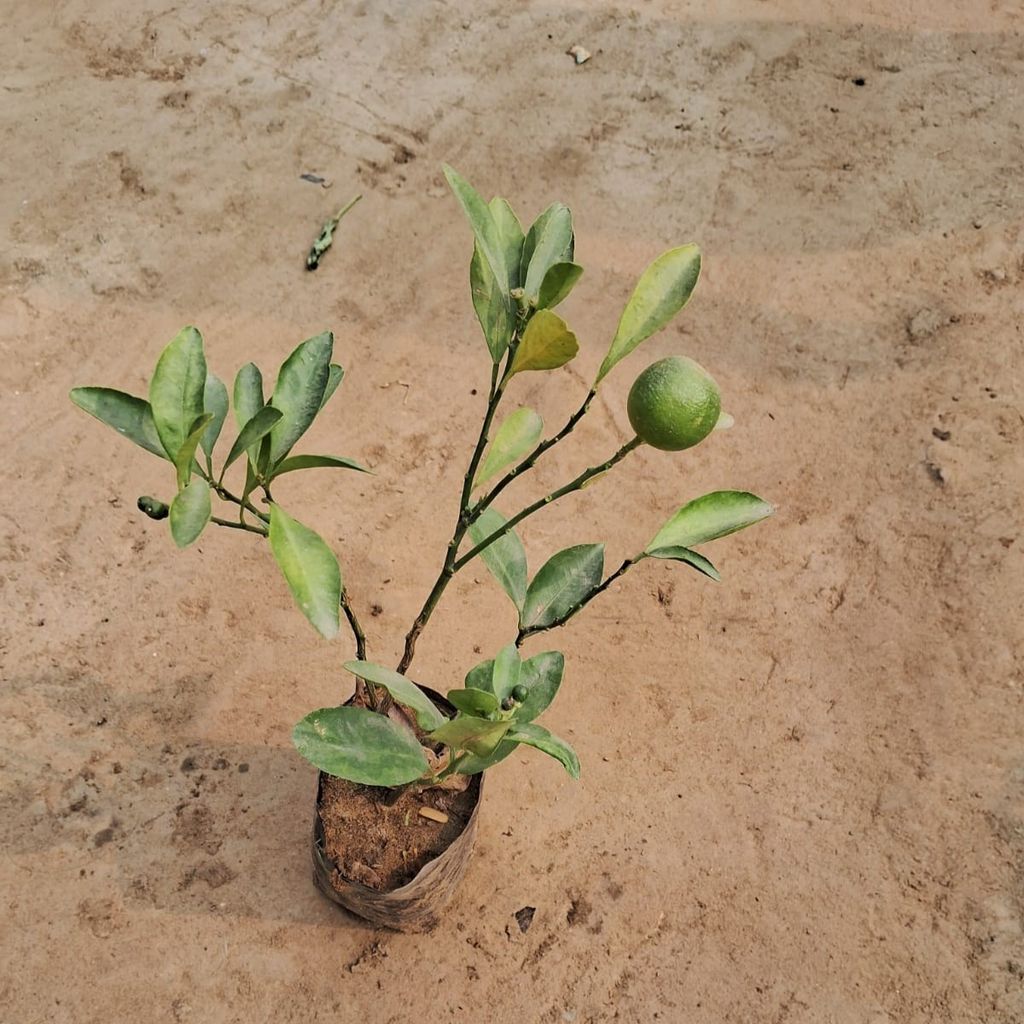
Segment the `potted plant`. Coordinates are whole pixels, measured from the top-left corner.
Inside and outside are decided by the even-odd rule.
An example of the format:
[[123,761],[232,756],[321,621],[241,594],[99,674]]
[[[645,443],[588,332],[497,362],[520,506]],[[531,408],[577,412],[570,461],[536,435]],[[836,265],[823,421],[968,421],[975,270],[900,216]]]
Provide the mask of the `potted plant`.
[[[354,694],[344,705],[314,710],[293,728],[294,746],[320,771],[312,842],[316,882],[330,898],[375,922],[405,931],[431,928],[467,865],[485,771],[525,744],[553,757],[576,779],[580,763],[570,745],[536,722],[563,683],[564,657],[553,649],[522,658],[524,640],[564,625],[626,572],[648,558],[673,560],[718,581],[718,571],[696,547],[762,520],[773,512],[768,503],[745,491],[716,491],[680,506],[650,541],[606,574],[601,543],[575,543],[554,555],[530,577],[517,526],[534,513],[593,482],[643,445],[670,452],[686,450],[728,424],[714,380],[694,361],[673,355],[642,370],[628,393],[627,412],[636,436],[571,480],[512,514],[498,512],[498,497],[573,431],[616,365],[684,308],[698,280],[701,254],[694,244],[668,250],[642,272],[594,381],[568,422],[546,437],[540,415],[524,406],[505,413],[505,401],[519,373],[556,370],[577,355],[577,339],[555,309],[579,280],[571,213],[559,202],[546,209],[525,233],[506,200],[485,201],[457,172],[445,167],[445,175],[473,230],[475,243],[470,269],[472,299],[490,356],[490,379],[482,425],[470,455],[451,536],[436,580],[405,637],[403,657],[395,670],[372,662],[335,555],[319,535],[286,512],[271,490],[285,473],[323,468],[368,471],[352,457],[292,453],[296,444],[342,382],[344,370],[333,361],[333,336],[326,332],[302,342],[283,363],[267,399],[260,370],[250,362],[236,373],[231,402],[225,385],[208,369],[200,332],[187,326],[164,349],[151,376],[148,401],[108,388],[78,387],[70,395],[76,404],[173,467],[175,494],[170,504],[143,496],[138,507],[153,520],[167,519],[176,545],[188,547],[212,524],[265,538],[301,612],[325,639],[335,638],[344,617],[356,655],[343,665],[354,677]],[[518,616],[507,645],[468,671],[461,687],[446,681],[444,696],[412,680],[416,643],[452,579],[479,556],[510,599]],[[232,404],[238,431],[225,456],[218,458],[217,445]],[[214,496],[231,512],[213,515]]]

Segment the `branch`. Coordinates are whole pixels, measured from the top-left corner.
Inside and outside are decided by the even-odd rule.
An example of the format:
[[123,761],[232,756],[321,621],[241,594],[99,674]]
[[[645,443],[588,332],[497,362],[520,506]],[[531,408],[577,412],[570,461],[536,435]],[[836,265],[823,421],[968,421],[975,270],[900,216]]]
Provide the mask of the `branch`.
[[258,534],[264,537],[268,536],[268,531],[260,527],[251,525],[247,523],[227,520],[211,515],[210,521],[217,525],[233,529],[237,529]]
[[625,559],[618,569],[590,591],[577,603],[556,620],[545,626],[534,626],[520,629],[515,642],[518,648],[527,637],[544,631],[562,626],[571,618],[591,601],[605,590],[615,581],[646,555],[642,553],[636,556]]
[[488,441],[488,434],[508,377],[507,369],[511,364],[511,355],[506,363],[506,370],[499,380],[499,364],[493,364],[487,406],[479,436],[464,479],[457,522],[447,549],[441,570],[420,611],[405,638],[403,655],[397,669],[398,673],[405,673],[414,657],[416,641],[429,619],[454,573],[454,566],[459,546],[470,524],[467,518],[468,504],[472,489],[472,484]]
[[569,483],[533,503],[505,522],[503,526],[496,530],[454,563],[452,567],[455,573],[485,549],[516,526],[520,522],[540,509],[568,494],[581,489],[591,478],[606,472],[642,443],[638,437],[634,437],[603,463],[585,470]]
[[510,470],[469,510],[469,521],[471,525],[503,490],[519,476],[532,468],[543,454],[571,433],[579,421],[586,414],[593,399],[596,395],[596,388],[592,388],[577,411],[573,414],[558,433],[543,441],[525,458]]

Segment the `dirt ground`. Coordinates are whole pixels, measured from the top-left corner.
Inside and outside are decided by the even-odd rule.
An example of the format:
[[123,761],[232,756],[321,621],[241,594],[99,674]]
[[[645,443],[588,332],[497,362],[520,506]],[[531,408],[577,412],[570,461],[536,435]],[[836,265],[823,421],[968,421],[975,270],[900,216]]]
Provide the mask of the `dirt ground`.
[[[0,50],[0,289],[2,861],[0,1017],[4,1024],[137,1022],[482,1021],[820,1024],[1017,1023],[1024,1019],[1024,782],[1021,560],[1024,9],[1014,0],[809,0],[697,2],[274,2],[179,4],[166,0],[7,0]],[[656,356],[687,352],[715,373],[738,426],[685,456],[640,451],[607,480],[524,525],[531,567],[565,544],[606,539],[609,565],[636,550],[679,502],[720,486],[751,489],[779,504],[777,518],[709,549],[725,578],[718,586],[677,565],[644,563],[548,642],[566,651],[567,682],[546,721],[579,749],[583,781],[532,751],[491,772],[476,857],[445,926],[430,939],[380,932],[342,915],[313,890],[308,855],[315,773],[290,748],[290,726],[308,710],[346,697],[348,644],[323,642],[302,622],[259,539],[215,529],[184,554],[133,506],[139,494],[168,495],[167,470],[70,406],[70,386],[101,383],[141,393],[160,349],[185,322],[199,325],[222,378],[253,357],[269,375],[299,340],[330,327],[349,375],[306,448],[364,458],[378,473],[294,476],[276,496],[332,542],[368,628],[371,658],[392,663],[447,541],[489,366],[467,293],[470,235],[439,173],[444,159],[531,218],[554,198],[573,207],[584,279],[564,308],[583,349],[572,371],[521,378],[513,392],[558,425],[586,391],[638,271],[665,247],[696,239],[706,251],[703,279],[685,315],[610,377],[592,416],[511,498],[544,493],[626,440],[625,394],[634,374]],[[443,690],[512,636],[510,605],[482,568],[460,578],[420,642],[415,676]],[[358,190],[364,194],[316,275],[302,261],[321,222]],[[578,68],[564,50],[578,42],[594,54]],[[514,914],[537,908],[525,933]]]

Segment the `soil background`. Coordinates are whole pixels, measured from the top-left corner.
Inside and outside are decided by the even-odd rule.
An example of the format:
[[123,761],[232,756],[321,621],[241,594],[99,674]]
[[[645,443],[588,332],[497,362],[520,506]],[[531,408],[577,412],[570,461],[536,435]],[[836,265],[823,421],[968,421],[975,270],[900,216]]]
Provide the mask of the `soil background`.
[[[6,0],[0,50],[0,286],[2,885],[0,1020],[11,1023],[493,1020],[815,1024],[1012,1023],[1024,1020],[1024,784],[1021,569],[1024,10],[1011,0],[629,2],[207,3]],[[686,314],[610,376],[589,420],[502,504],[546,492],[626,440],[625,394],[634,375],[657,356],[686,352],[715,373],[737,426],[684,456],[639,451],[610,478],[524,525],[532,568],[566,544],[606,540],[609,566],[636,550],[680,502],[721,486],[750,489],[778,503],[777,518],[707,549],[725,577],[719,586],[678,565],[644,563],[563,630],[529,645],[566,651],[567,680],[545,723],[575,743],[584,764],[579,785],[539,752],[518,754],[491,773],[475,859],[445,925],[430,939],[379,932],[341,914],[312,888],[308,849],[316,773],[290,749],[289,729],[308,710],[346,698],[345,642],[323,643],[302,621],[258,538],[213,529],[184,554],[133,506],[140,493],[168,497],[168,470],[69,405],[70,386],[100,383],[140,393],[162,347],[185,322],[204,330],[211,367],[227,381],[251,357],[269,377],[295,343],[330,327],[348,377],[304,448],[366,459],[377,476],[322,472],[282,480],[277,499],[324,534],[339,553],[375,659],[391,664],[442,557],[489,367],[467,292],[470,233],[440,176],[442,159],[531,218],[555,198],[574,209],[584,279],[563,308],[582,345],[566,372],[524,375],[510,391],[556,426],[580,402],[639,270],[666,247],[697,239],[706,251],[703,279]],[[511,606],[483,568],[461,575],[420,643],[414,675],[442,691],[513,635]],[[356,192],[364,193],[315,275],[302,265],[321,222]],[[594,54],[579,68],[564,51],[578,42]],[[515,913],[537,908],[525,933]]]

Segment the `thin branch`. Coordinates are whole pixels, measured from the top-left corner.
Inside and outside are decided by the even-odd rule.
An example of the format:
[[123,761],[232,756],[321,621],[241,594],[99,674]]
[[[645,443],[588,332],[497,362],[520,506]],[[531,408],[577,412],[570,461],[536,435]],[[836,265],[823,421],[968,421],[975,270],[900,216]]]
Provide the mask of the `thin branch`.
[[343,588],[340,598],[340,605],[347,619],[356,644],[356,653],[359,660],[366,660],[366,638],[356,615],[348,599],[347,591]]
[[482,512],[491,505],[496,497],[519,476],[531,469],[543,454],[562,440],[572,432],[577,424],[587,412],[592,401],[596,395],[596,388],[591,388],[581,405],[558,432],[550,438],[543,441],[525,458],[505,474],[492,488],[488,493],[479,499],[469,512],[469,523],[475,522]]
[[618,569],[590,591],[578,602],[556,620],[545,626],[534,626],[519,630],[515,643],[518,648],[526,638],[539,633],[562,626],[570,619],[639,561],[646,556],[642,553],[634,557],[625,559]]
[[414,658],[416,641],[429,619],[454,573],[453,565],[456,559],[459,547],[469,526],[467,519],[468,502],[472,491],[472,484],[488,441],[489,430],[503,393],[503,389],[508,377],[507,368],[511,362],[510,357],[506,363],[506,372],[499,377],[500,367],[496,362],[492,367],[487,407],[479,436],[464,479],[457,522],[447,548],[442,568],[420,611],[405,638],[403,655],[396,671],[405,673]]
[[536,501],[508,520],[499,528],[454,562],[452,571],[457,572],[482,551],[511,530],[520,522],[537,511],[564,496],[580,489],[591,479],[606,472],[642,443],[638,437],[634,437],[607,460],[599,465],[588,468],[567,484]]
[[219,526],[223,526],[228,528],[241,530],[258,534],[264,537],[268,536],[268,531],[260,527],[251,525],[243,522],[237,522],[223,519],[215,516],[211,516],[210,521]]

